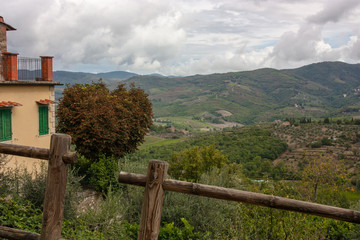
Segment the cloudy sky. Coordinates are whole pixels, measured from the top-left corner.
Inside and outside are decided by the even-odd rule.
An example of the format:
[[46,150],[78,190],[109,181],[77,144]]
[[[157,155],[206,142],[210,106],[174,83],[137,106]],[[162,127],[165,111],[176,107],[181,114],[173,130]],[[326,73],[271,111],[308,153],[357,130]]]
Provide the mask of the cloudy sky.
[[7,23],[15,27],[17,31],[8,32],[8,51],[20,53],[20,56],[36,57],[42,55],[55,56],[55,70],[94,72],[103,72],[119,70],[133,72],[141,74],[156,73],[167,75],[187,75],[249,70],[266,67],[281,69],[297,67],[320,61],[341,61],[352,63],[360,63],[360,0],[178,0],[4,0],[0,0],[0,13]]

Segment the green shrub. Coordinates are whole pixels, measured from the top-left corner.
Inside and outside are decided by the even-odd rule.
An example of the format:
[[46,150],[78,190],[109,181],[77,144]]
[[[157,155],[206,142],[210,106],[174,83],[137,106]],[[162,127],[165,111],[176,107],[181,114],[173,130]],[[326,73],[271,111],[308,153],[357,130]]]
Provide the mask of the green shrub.
[[160,227],[159,236],[159,240],[186,240],[191,239],[193,240],[204,239],[199,232],[194,232],[194,227],[190,225],[186,219],[182,218],[181,219],[181,220],[184,225],[182,229],[175,226],[174,227],[174,222],[166,224],[161,228]]
[[119,185],[117,179],[118,169],[118,160],[113,157],[107,157],[104,155],[100,155],[99,159],[93,162],[92,163],[88,171],[88,176],[90,176],[90,184],[98,191],[105,193],[110,186],[111,186],[116,189]]
[[322,138],[321,141],[322,145],[331,146],[332,146],[332,140],[326,137]]
[[[28,172],[25,168],[18,167],[14,169],[9,169],[3,173],[7,183],[7,190],[3,192],[1,190],[0,194],[8,192],[7,193],[14,197],[18,197],[26,200],[32,203],[36,207],[34,208],[43,209],[44,198],[45,194],[46,186],[47,166],[45,164],[41,164],[39,169],[34,167],[33,173]],[[79,195],[78,193],[82,190],[80,184],[81,177],[76,177],[73,170],[69,170],[68,175],[65,199],[64,214],[65,218],[71,218],[75,217],[76,213],[76,208],[78,204],[79,199]]]
[[127,221],[124,221],[122,226],[124,230],[125,234],[125,236],[129,239],[137,239],[138,235],[139,228],[139,224],[136,223],[132,223],[132,224]]
[[310,145],[312,149],[313,148],[319,148],[323,146],[322,142],[321,141],[317,141],[315,142]]
[[23,198],[29,201],[37,207],[37,208],[42,209],[44,201],[46,186],[47,166],[44,165],[46,164],[41,164],[39,172],[34,166],[34,170],[33,173],[30,173],[25,169],[24,168],[19,179],[21,182],[21,188],[20,193],[22,197]]
[[[101,232],[105,239],[111,239],[112,236],[115,239],[125,239],[121,236],[126,236],[126,232],[122,226],[123,218],[125,212],[127,208],[124,204],[125,202],[122,194],[118,191],[114,191],[110,188],[105,192],[107,192],[104,199],[100,199],[95,205],[87,209],[83,212],[80,212],[79,218],[88,225],[90,229],[95,230]],[[117,236],[117,238],[114,237]]]
[[108,239],[104,237],[102,233],[94,229],[89,228],[88,223],[85,222],[79,219],[73,220],[69,220],[65,219],[63,222],[62,229],[62,237],[63,237],[68,240],[80,240],[84,239],[99,240],[105,240]]
[[219,168],[228,162],[227,156],[223,155],[221,151],[217,150],[213,144],[212,146],[208,146],[200,147],[196,146],[188,149],[183,150],[182,152],[174,153],[173,154],[170,161],[170,175],[181,180],[196,181],[200,178],[201,174],[211,170],[213,168]]
[[[235,229],[241,217],[238,213],[238,203],[203,197],[171,192],[167,192],[164,199],[164,204],[162,212],[162,221],[170,223],[174,221],[174,226],[179,228],[184,225],[180,218],[184,218],[194,227],[194,231],[199,232],[209,237],[204,239],[231,239],[230,229]],[[247,179],[243,176],[240,165],[234,164],[226,165],[219,169],[215,168],[201,176],[199,182],[206,184],[226,187],[231,188],[244,189],[247,182]]]
[[110,186],[117,189],[118,185],[117,176],[119,168],[119,160],[114,157],[108,157],[103,154],[100,154],[99,158],[91,160],[81,155],[78,156],[78,160],[74,167],[76,170],[76,175],[81,176],[82,178],[81,183],[84,185],[89,185],[98,191],[105,193]]
[[34,206],[30,201],[22,199],[18,197],[11,198],[6,195],[2,195],[0,198],[0,224],[3,226],[34,232],[38,233],[41,231],[42,211]]
[[90,177],[88,173],[89,170],[92,162],[84,156],[79,154],[78,153],[78,158],[77,162],[73,165],[72,164],[71,168],[75,169],[77,177],[78,176],[82,176],[82,178],[81,183],[84,185],[88,185],[90,182]]
[[80,195],[79,193],[83,191],[81,184],[80,184],[82,177],[78,177],[73,169],[69,169],[67,181],[66,192],[65,200],[64,213],[64,218],[70,219],[74,219],[76,217],[77,213],[78,206],[81,199],[80,200]]

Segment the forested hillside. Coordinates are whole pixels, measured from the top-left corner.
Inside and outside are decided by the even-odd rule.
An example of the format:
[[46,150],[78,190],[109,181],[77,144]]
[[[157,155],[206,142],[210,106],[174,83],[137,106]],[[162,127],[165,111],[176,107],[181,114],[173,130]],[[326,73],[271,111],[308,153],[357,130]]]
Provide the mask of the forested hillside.
[[230,116],[222,117],[222,120],[234,121],[245,123],[270,121],[287,117],[322,117],[332,115],[342,115],[358,113],[360,107],[359,103],[360,85],[360,64],[352,65],[339,62],[323,62],[302,67],[298,69],[286,70],[262,69],[251,71],[206,75],[199,75],[181,78],[159,78],[151,76],[140,76],[131,78],[126,81],[128,83],[132,82],[144,89],[149,93],[154,105],[154,110],[156,117],[177,116],[191,116],[202,119],[207,114],[218,116],[217,111],[224,110],[229,112]]
[[[94,74],[86,73],[74,73],[62,71],[54,72],[54,80],[65,84],[88,83],[101,79],[112,89],[120,82],[128,84],[133,83],[147,92],[152,100],[155,117],[165,119],[169,117],[183,117],[203,122],[210,122],[221,123],[231,121],[245,124],[257,122],[266,122],[289,117],[297,118],[306,117],[319,117],[353,115],[359,115],[360,106],[359,102],[360,90],[360,64],[349,64],[341,62],[324,62],[305,66],[297,69],[278,70],[268,68],[251,71],[235,72],[221,74],[199,75],[184,77],[165,77],[154,74],[142,76],[127,72],[114,72]],[[57,87],[57,97],[60,98],[63,87]],[[220,112],[226,110],[226,115]]]

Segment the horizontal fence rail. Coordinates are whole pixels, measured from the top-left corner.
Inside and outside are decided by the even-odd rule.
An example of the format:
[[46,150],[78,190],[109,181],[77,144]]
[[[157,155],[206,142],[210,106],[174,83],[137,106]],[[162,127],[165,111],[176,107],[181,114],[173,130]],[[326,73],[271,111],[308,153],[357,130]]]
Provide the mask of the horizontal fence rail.
[[[27,146],[19,145],[12,144],[0,143],[0,153],[5,154],[15,155],[24,157],[41,159],[44,160],[49,160],[50,154],[50,149]],[[77,157],[76,153],[72,152],[67,152],[62,158],[63,161],[68,164],[72,164],[76,162],[77,161]]]
[[[358,211],[319,204],[270,195],[245,191],[214,186],[182,181],[167,179],[165,179],[162,184],[164,190],[214,198],[246,203],[279,209],[297,212],[329,218],[355,223],[360,223],[360,212]],[[120,172],[118,179],[119,182],[129,184],[145,187],[146,186],[147,176],[139,174]]]
[[40,234],[20,230],[2,226],[0,226],[0,237],[13,240],[19,240],[23,239],[30,240],[37,240],[40,238]]

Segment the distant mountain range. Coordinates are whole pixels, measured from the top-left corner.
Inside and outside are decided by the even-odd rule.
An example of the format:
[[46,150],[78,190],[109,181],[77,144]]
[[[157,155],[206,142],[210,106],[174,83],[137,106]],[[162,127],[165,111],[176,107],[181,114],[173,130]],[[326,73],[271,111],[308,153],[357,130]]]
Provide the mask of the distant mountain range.
[[139,74],[123,71],[117,71],[102,73],[96,73],[98,74],[90,73],[80,72],[58,71],[54,71],[54,81],[59,81],[64,84],[88,83],[90,83],[93,81],[97,81],[101,78],[106,81],[107,81],[109,78],[111,83],[113,80],[126,79],[136,76]]
[[[100,78],[113,89],[119,82],[128,84],[133,83],[147,92],[153,103],[154,112],[156,117],[163,117],[190,116],[197,120],[206,117],[220,117],[225,120],[246,123],[270,121],[287,117],[319,117],[343,115],[360,114],[360,64],[349,64],[341,62],[322,62],[295,69],[279,70],[267,68],[258,70],[206,75],[198,75],[186,77],[169,77],[149,75],[143,76],[127,72],[115,72],[96,74],[59,71],[54,72],[54,80],[69,84],[80,83],[90,83]],[[62,89],[58,89],[56,94],[60,93]]]

